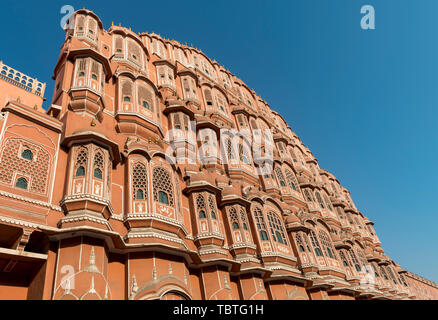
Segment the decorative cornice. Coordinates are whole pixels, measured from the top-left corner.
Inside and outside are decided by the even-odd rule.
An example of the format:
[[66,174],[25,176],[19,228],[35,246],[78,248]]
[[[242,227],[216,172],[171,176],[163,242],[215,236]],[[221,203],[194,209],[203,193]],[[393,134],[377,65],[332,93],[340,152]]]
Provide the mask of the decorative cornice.
[[18,195],[3,191],[0,191],[0,196],[3,196],[11,198],[16,200],[20,200],[26,202],[44,207],[46,207],[56,211],[63,212],[62,208],[59,206],[42,201],[38,200],[36,200],[26,197]]

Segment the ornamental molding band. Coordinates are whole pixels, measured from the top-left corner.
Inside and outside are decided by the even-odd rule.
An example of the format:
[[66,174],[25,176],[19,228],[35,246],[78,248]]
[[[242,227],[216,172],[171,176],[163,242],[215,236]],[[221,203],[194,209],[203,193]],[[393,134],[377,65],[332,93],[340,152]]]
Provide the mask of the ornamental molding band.
[[93,11],[82,9],[72,15],[74,28],[68,30],[52,75],[56,85],[48,111],[42,108],[46,84],[0,62],[0,299],[111,300],[163,299],[289,300],[438,299],[438,285],[404,269],[385,254],[372,222],[356,206],[349,192],[332,173],[322,169],[312,153],[280,115],[271,109],[268,103],[227,69],[197,49],[152,33],[135,34],[127,28],[113,25],[107,30]]

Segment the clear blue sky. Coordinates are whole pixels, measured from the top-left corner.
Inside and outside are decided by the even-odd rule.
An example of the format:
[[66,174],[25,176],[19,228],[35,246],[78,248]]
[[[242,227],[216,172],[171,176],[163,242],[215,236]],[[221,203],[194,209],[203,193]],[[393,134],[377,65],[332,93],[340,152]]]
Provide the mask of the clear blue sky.
[[[61,4],[71,4],[77,9],[85,7],[94,11],[108,29],[112,20],[138,32],[153,31],[171,39],[191,43],[232,71],[269,102],[272,108],[280,113],[317,157],[321,166],[335,174],[344,186],[349,189],[358,208],[374,222],[386,253],[404,268],[438,282],[438,216],[435,202],[438,198],[437,142],[438,100],[438,1],[434,0],[323,0],[179,1],[140,1],[135,5],[117,1],[74,1],[55,4],[47,1],[1,1],[1,25],[0,60],[47,83],[46,97],[50,102],[54,84],[51,77],[65,35],[59,25]],[[360,7],[365,4],[372,4],[376,11],[376,30],[366,32],[360,28]]]

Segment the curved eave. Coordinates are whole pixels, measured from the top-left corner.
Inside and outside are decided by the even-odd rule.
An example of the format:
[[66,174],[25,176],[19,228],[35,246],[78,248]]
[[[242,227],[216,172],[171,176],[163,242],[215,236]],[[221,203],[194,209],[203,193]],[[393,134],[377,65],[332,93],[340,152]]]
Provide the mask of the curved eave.
[[121,160],[121,158],[118,144],[108,138],[102,134],[96,132],[90,131],[74,133],[72,135],[64,137],[61,143],[61,145],[69,147],[74,143],[78,142],[93,141],[97,142],[97,143],[102,145],[108,147],[110,153],[113,160],[113,165],[117,165]]
[[110,64],[108,59],[104,56],[95,50],[91,48],[87,48],[85,47],[83,48],[75,49],[68,52],[67,57],[67,59],[73,59],[79,56],[89,56],[94,58],[100,62],[101,62],[104,67],[106,82],[110,79],[113,72],[112,72]]

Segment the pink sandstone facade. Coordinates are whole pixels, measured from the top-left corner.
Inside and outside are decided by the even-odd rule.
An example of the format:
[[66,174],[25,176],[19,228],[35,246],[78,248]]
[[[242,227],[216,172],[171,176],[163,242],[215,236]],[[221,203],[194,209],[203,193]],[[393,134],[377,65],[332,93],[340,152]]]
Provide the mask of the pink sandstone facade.
[[[51,106],[46,112],[42,107],[45,84],[0,63],[0,299],[133,299],[212,299],[239,300],[288,299],[292,300],[385,299],[438,299],[438,286],[403,269],[385,254],[371,221],[358,211],[350,195],[333,174],[319,167],[317,160],[278,113],[234,75],[196,49],[153,34],[135,34],[129,29],[114,25],[107,31],[93,12],[83,9],[74,13],[74,29],[68,30],[54,72],[55,87]],[[171,162],[168,149],[171,154],[200,155],[203,161]],[[262,166],[256,159],[273,159],[273,172],[261,173],[255,170]],[[244,133],[236,141],[220,134],[222,129],[234,129]],[[246,141],[252,137],[258,142],[251,145]]]

